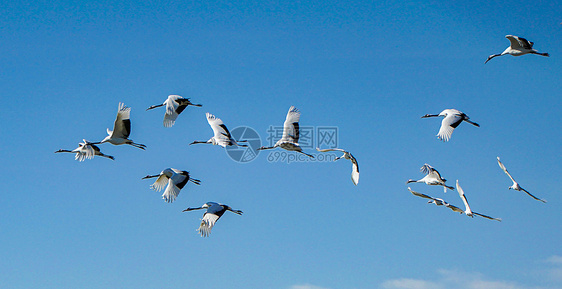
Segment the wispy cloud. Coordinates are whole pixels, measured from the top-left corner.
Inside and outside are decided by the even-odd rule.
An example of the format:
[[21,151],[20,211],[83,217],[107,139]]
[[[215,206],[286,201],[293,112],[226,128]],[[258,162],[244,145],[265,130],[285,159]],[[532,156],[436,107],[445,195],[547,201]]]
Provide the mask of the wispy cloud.
[[556,255],[554,255],[544,260],[548,263],[552,265],[552,267],[548,269],[548,278],[549,278],[554,281],[562,282],[562,256]]
[[412,279],[406,278],[388,280],[380,284],[380,288],[385,289],[439,289],[444,288],[467,289],[539,289],[535,286],[529,287],[509,281],[501,280],[491,280],[480,273],[476,272],[465,272],[454,270],[448,270],[442,269],[437,271],[437,277],[433,280]]
[[[548,264],[547,268],[543,268],[534,272],[542,276],[545,283],[543,286],[519,284],[519,283],[507,280],[499,280],[491,278],[479,272],[467,272],[458,270],[442,269],[437,270],[435,276],[422,279],[416,279],[407,277],[387,280],[379,284],[378,288],[383,289],[446,289],[450,288],[461,289],[562,289],[562,256],[554,255],[548,258],[543,260],[543,264]],[[329,289],[329,288],[308,284],[292,285],[289,289]]]
[[554,255],[546,259],[546,262],[553,264],[562,266],[562,256],[556,255]]
[[304,284],[300,285],[294,285],[289,288],[291,289],[328,289],[328,288],[317,286],[309,284]]
[[389,280],[382,283],[381,287],[385,289],[438,289],[443,287],[438,284],[433,282],[422,280],[403,278],[401,279]]

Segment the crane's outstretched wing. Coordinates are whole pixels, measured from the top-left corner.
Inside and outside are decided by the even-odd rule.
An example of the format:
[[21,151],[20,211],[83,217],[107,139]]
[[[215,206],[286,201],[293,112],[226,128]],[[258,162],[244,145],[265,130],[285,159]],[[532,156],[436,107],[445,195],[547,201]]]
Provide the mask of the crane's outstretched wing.
[[299,137],[299,127],[300,111],[292,105],[287,114],[286,119],[284,123],[284,127],[282,139],[286,141],[289,141],[294,143],[298,143]]
[[213,227],[220,217],[224,214],[225,210],[221,205],[214,203],[209,207],[201,220],[201,222],[200,226],[198,230],[202,237],[208,237],[210,234]]
[[208,122],[212,129],[214,133],[214,137],[216,142],[220,145],[224,147],[228,145],[230,141],[231,137],[231,135],[229,131],[221,119],[217,118],[213,115],[209,113],[206,113],[207,118]]
[[442,121],[442,123],[439,131],[437,135],[440,140],[445,141],[449,141],[454,130],[462,121],[463,120],[461,116],[457,114],[448,114]]
[[524,188],[520,187],[522,191],[523,191],[527,194],[534,199],[542,202],[544,203],[548,202],[546,200],[538,198],[526,190]]
[[352,165],[352,173],[351,178],[354,185],[357,185],[359,181],[359,169],[357,160],[352,156],[354,155],[349,154],[351,159]]
[[169,180],[169,178],[165,175],[163,174],[162,173],[150,187],[152,189],[158,192],[164,189],[167,184],[168,184]]
[[115,138],[122,138],[126,139],[129,137],[131,129],[130,116],[130,112],[131,108],[124,105],[124,103],[119,103],[118,111],[116,119],[114,123],[113,131],[108,130],[108,134]]
[[497,156],[497,160],[500,167],[509,177],[515,184],[517,182],[514,179],[503,164],[500,160],[499,156],[498,158]]
[[465,211],[464,209],[465,214],[470,215],[472,214],[472,212],[469,205],[464,193],[463,189],[460,186],[458,181],[457,179],[456,184],[457,190],[459,194],[460,198],[461,198],[465,206]]
[[172,127],[174,124],[181,110],[178,113],[179,102],[178,104],[178,99],[182,99],[182,97],[178,95],[169,95],[165,102],[164,103],[166,106],[166,110],[163,123],[165,127]]
[[79,143],[79,147],[72,152],[76,152],[75,159],[81,162],[87,159],[91,159],[94,158],[95,154],[95,150],[94,145],[87,141],[83,139],[83,143]]
[[432,174],[434,178],[445,181],[441,176],[439,172],[434,168],[428,164],[426,162],[419,170],[427,175]]
[[414,191],[409,187],[408,188],[408,189],[413,195],[424,198],[433,200],[437,200],[436,199],[428,195]]
[[519,37],[511,35],[506,35],[505,37],[510,41],[510,45],[512,49],[520,50],[522,47],[520,40],[519,42]]
[[423,165],[420,169],[421,172],[425,174],[428,174],[435,170],[432,166],[426,163],[426,164]]
[[186,176],[182,174],[174,173],[168,180],[168,185],[162,196],[165,201],[169,203],[174,202],[181,190],[187,181],[187,177]]
[[[531,50],[533,46],[534,43],[529,41],[526,39],[521,37],[508,35],[509,36],[505,36],[510,40],[511,46],[511,47],[515,49],[519,49],[523,48],[524,49]],[[515,48],[514,45],[514,41],[517,42],[517,46]],[[513,38],[513,42],[512,40]]]
[[478,216],[486,218],[491,220],[495,220],[500,222],[503,220],[500,218],[496,218],[485,215],[475,212],[473,212],[474,215],[478,215]]
[[445,206],[455,212],[462,213],[460,214],[465,213],[465,211],[455,206],[448,203],[445,203]]

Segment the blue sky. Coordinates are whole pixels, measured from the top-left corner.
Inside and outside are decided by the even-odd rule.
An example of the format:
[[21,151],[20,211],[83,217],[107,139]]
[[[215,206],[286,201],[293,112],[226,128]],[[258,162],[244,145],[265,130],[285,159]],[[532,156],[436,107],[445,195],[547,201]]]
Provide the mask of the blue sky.
[[[6,1],[0,5],[0,54],[2,103],[0,153],[3,188],[0,213],[0,288],[270,288],[274,289],[409,288],[562,288],[560,162],[561,48],[560,3],[556,1],[530,2],[500,2],[476,1],[447,3],[423,1],[283,2],[267,1],[191,2],[173,3],[141,2]],[[339,146],[352,152],[359,161],[361,177],[358,187],[350,182],[350,162],[268,162],[266,150],[250,163],[233,162],[220,146],[187,146],[194,140],[207,140],[212,134],[204,115],[207,111],[222,119],[228,127],[251,126],[266,140],[269,126],[281,126],[291,104],[301,109],[301,126],[337,126]],[[418,170],[426,162],[437,168],[452,186],[458,178],[474,211],[504,219],[501,223],[476,217],[472,219],[429,204],[407,192],[406,179],[424,177]],[[69,154],[53,154],[57,149],[74,149],[81,140],[100,141],[112,126],[119,101],[131,107],[132,140],[147,145],[146,152],[129,146],[100,145],[102,152],[115,156],[115,161],[99,158],[79,163]],[[169,167],[188,170],[202,185],[187,184],[173,204],[165,203],[142,177]],[[184,208],[198,206],[208,201],[221,202],[243,211],[245,215],[224,214],[208,239],[196,234],[203,211],[181,213]],[[447,144],[435,139],[441,119],[419,119],[423,115],[448,108],[461,109],[482,127],[460,124]],[[186,109],[171,129],[162,127],[163,109],[144,111],[150,106],[164,101],[169,94],[181,94],[204,107]],[[535,48],[552,56],[498,57],[483,65],[488,55],[502,52],[508,46],[507,33],[535,41]],[[523,193],[506,189],[512,183],[496,164],[498,155],[520,184],[549,203],[536,202]],[[411,188],[463,207],[456,191],[443,192],[441,188],[411,183]]]

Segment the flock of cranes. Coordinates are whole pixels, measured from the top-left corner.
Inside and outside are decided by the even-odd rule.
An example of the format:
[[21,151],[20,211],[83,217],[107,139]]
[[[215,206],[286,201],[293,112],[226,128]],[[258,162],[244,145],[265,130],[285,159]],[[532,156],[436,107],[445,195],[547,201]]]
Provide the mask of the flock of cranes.
[[[472,211],[469,205],[463,189],[459,185],[458,179],[456,182],[456,188],[458,193],[465,206],[465,211],[459,208],[446,202],[444,199],[432,197],[428,195],[414,191],[409,186],[408,189],[413,195],[424,198],[429,199],[428,203],[432,203],[438,206],[444,206],[456,212],[463,213],[470,217],[474,215],[497,221],[501,221],[501,218],[495,218]],[[446,194],[447,189],[454,190],[455,188],[445,185],[446,179],[442,178],[439,172],[434,168],[428,164],[424,164],[419,170],[426,174],[423,178],[418,180],[410,179],[405,184],[414,183],[424,183],[428,185],[440,186],[444,186],[444,191]],[[516,182],[497,156],[497,160],[500,167],[509,177],[512,181],[513,185],[507,188],[524,192],[531,197],[536,200],[546,203],[546,200],[538,198],[524,189]]]
[[[130,108],[119,102],[117,115],[112,130],[107,129],[108,136],[98,142],[90,142],[84,139],[75,150],[59,150],[54,153],[75,153],[75,160],[82,161],[99,156],[114,160],[114,157],[102,153],[97,145],[105,143],[116,145],[126,144],[144,150],[146,146],[132,141],[129,137],[131,132]],[[168,203],[174,202],[183,188],[190,182],[200,186],[201,181],[191,177],[188,171],[180,170],[173,168],[166,168],[158,174],[145,176],[141,179],[157,178],[150,188],[158,192],[164,190],[162,197]],[[267,150],[279,147],[288,151],[293,151],[314,158],[312,154],[304,152],[298,142],[300,134],[299,129],[300,111],[294,106],[290,106],[283,127],[282,137],[271,147],[261,147],[256,150]],[[189,144],[210,144],[225,147],[229,146],[248,147],[245,140],[235,140],[222,120],[207,112],[206,118],[213,131],[213,135],[208,141],[194,141]],[[438,117],[443,117],[437,138],[445,142],[450,140],[453,132],[463,121],[479,127],[478,123],[472,122],[467,115],[457,109],[446,109],[438,114],[426,114],[421,118]],[[186,208],[183,212],[206,209],[197,232],[203,237],[209,236],[211,230],[220,217],[228,210],[241,216],[242,211],[233,209],[226,205],[213,202],[208,202],[198,208]],[[185,98],[178,95],[169,95],[167,99],[161,104],[150,106],[146,111],[165,106],[166,109],[163,122],[164,127],[170,128],[174,125],[177,118],[188,106],[202,107],[202,104],[193,104],[189,98]],[[497,221],[502,220],[472,211],[464,192],[457,179],[456,189],[464,205],[464,210],[445,201],[441,198],[437,198],[408,189],[413,195],[423,198],[429,199],[428,203],[432,203],[438,206],[445,206],[453,211],[473,217],[474,215]],[[506,38],[510,40],[511,45],[503,53],[491,55],[485,63],[494,57],[509,54],[515,56],[530,54],[549,56],[549,53],[540,53],[532,48],[533,42],[517,36],[507,35]],[[423,183],[434,186],[442,186],[445,193],[449,190],[455,190],[454,187],[446,185],[446,181],[437,170],[428,164],[424,164],[420,170],[427,175],[418,180],[410,179],[405,183]],[[352,165],[351,180],[355,186],[359,183],[359,168],[357,159],[348,151],[338,148],[323,149],[315,148],[320,152],[340,151],[344,154],[334,159],[336,161],[343,158],[351,161]],[[546,201],[536,197],[520,186],[512,177],[498,157],[497,160],[500,167],[514,183],[508,188],[524,192],[534,199],[546,203]]]
[[[446,109],[438,114],[426,114],[421,118],[438,117],[444,117],[437,135],[437,138],[445,142],[450,140],[453,132],[463,121],[471,124],[477,127],[481,126],[477,123],[473,122],[465,113],[455,109]],[[464,204],[464,210],[448,203],[440,198],[435,198],[428,195],[416,192],[409,187],[407,188],[413,195],[424,198],[429,199],[428,203],[432,203],[438,206],[444,206],[456,212],[472,217],[475,215],[500,222],[502,218],[495,218],[472,211],[469,205],[463,189],[459,185],[458,179],[456,182],[456,188],[459,195]],[[534,54],[548,57],[549,53],[542,53],[532,48],[534,43],[524,38],[511,35],[504,36],[510,41],[510,45],[503,53],[490,55],[485,62],[486,63],[495,57],[504,55],[521,56],[527,54]],[[426,174],[422,179],[417,180],[409,179],[406,184],[415,182],[430,185],[444,186],[444,193],[448,190],[454,190],[454,188],[445,184],[446,181],[437,170],[428,164],[424,164],[420,170]],[[499,157],[496,158],[500,167],[509,177],[513,183],[509,188],[515,190],[524,192],[534,199],[546,203],[546,201],[536,197],[520,186],[513,178],[502,163]]]

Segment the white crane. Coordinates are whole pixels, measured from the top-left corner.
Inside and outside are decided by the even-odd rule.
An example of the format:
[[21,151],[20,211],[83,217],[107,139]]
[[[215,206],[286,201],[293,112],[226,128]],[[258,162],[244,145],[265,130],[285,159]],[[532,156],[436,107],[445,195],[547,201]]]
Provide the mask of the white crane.
[[428,164],[426,162],[419,170],[427,175],[423,177],[424,178],[418,180],[410,179],[406,182],[406,184],[414,182],[420,183],[424,183],[428,185],[436,185],[443,186],[444,188],[444,192],[447,192],[447,189],[454,190],[454,187],[449,186],[445,185],[446,179],[442,178],[439,172],[434,168]]
[[291,106],[288,111],[284,125],[282,138],[276,142],[274,146],[268,147],[262,146],[256,150],[262,150],[273,149],[279,147],[289,151],[295,151],[313,158],[315,157],[302,151],[302,149],[298,143],[299,137],[299,126],[300,112],[295,106]]
[[546,200],[538,198],[533,195],[519,185],[514,179],[500,160],[499,156],[498,158],[497,156],[497,160],[500,167],[507,175],[511,179],[513,183],[512,186],[509,187],[509,189],[511,189],[524,192],[534,199],[540,201],[544,203],[546,203]]
[[79,147],[71,151],[69,150],[65,150],[61,149],[55,152],[56,153],[66,152],[69,153],[76,153],[75,158],[75,160],[77,160],[81,162],[85,160],[86,159],[91,159],[95,156],[99,156],[107,158],[114,160],[113,156],[103,154],[97,146],[91,143],[84,139],[83,138],[83,143],[79,143]]
[[186,208],[183,212],[195,210],[206,209],[200,224],[198,231],[202,237],[208,237],[210,234],[213,227],[218,220],[226,211],[230,211],[239,215],[242,215],[243,212],[239,210],[234,210],[229,206],[213,202],[208,202],[198,208]]
[[440,129],[437,135],[438,139],[445,141],[449,141],[454,130],[463,120],[477,127],[480,127],[480,125],[476,123],[471,121],[467,115],[460,111],[455,109],[445,109],[439,114],[426,114],[420,118],[439,117],[443,116],[444,118],[442,121]]
[[506,55],[519,56],[527,54],[534,54],[548,57],[550,55],[547,53],[541,53],[532,48],[534,43],[524,38],[516,36],[510,35],[504,36],[510,41],[510,46],[504,50],[501,54],[494,54],[489,56],[485,62],[486,63],[495,57],[500,56]]
[[185,98],[178,95],[169,95],[164,103],[157,105],[150,106],[146,111],[162,106],[166,106],[166,110],[163,123],[164,127],[172,127],[180,113],[189,105],[194,106],[201,107],[201,104],[194,104],[190,102],[189,98]]
[[344,153],[341,157],[337,157],[333,160],[336,161],[342,158],[349,159],[352,163],[352,171],[351,178],[354,185],[357,185],[359,180],[359,172],[358,163],[355,157],[349,152],[342,149],[337,148],[331,149],[323,149],[315,148],[320,152],[338,151]]
[[117,116],[114,125],[113,130],[107,129],[108,136],[101,141],[93,144],[99,144],[108,142],[114,145],[118,145],[127,144],[144,150],[146,146],[142,144],[138,144],[133,142],[132,140],[128,139],[131,131],[130,112],[131,108],[126,106],[122,103],[119,103]]
[[[222,120],[207,112],[206,114],[207,120],[213,131],[214,136],[207,141],[194,141],[189,145],[196,144],[209,144],[223,146],[221,147],[232,146],[247,147],[247,145],[243,145],[238,143],[231,135],[229,131],[225,125]],[[238,141],[241,142],[246,142],[244,141]]]
[[153,178],[157,177],[157,179],[150,187],[154,190],[158,192],[166,187],[166,188],[162,196],[165,201],[169,203],[173,202],[179,194],[181,189],[190,181],[196,185],[200,185],[200,180],[195,179],[191,178],[189,172],[185,171],[178,170],[173,168],[167,168],[157,175],[148,175],[142,178],[143,179]]

